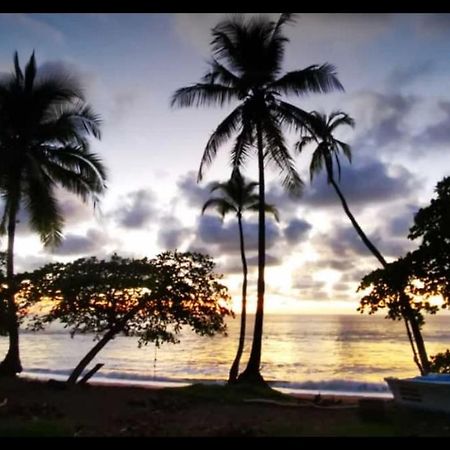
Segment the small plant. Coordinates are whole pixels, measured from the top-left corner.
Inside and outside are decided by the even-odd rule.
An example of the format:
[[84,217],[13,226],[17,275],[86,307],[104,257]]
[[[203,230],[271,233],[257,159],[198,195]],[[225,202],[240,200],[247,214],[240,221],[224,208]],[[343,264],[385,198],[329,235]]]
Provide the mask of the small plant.
[[430,366],[431,372],[439,373],[444,374],[450,374],[450,350],[448,349],[444,352],[438,353],[431,357],[431,361]]

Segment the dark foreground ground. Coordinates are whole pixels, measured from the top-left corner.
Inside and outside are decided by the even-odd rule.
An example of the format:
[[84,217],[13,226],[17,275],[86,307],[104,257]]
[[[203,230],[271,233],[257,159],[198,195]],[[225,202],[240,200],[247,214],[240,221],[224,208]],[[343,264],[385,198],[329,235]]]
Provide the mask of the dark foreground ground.
[[65,389],[59,385],[20,379],[10,380],[0,379],[0,436],[230,436],[450,436],[450,416],[401,410],[388,400],[369,400],[326,398],[300,398],[288,396],[275,392],[256,389],[198,385],[181,388],[153,389],[111,386],[90,386]]

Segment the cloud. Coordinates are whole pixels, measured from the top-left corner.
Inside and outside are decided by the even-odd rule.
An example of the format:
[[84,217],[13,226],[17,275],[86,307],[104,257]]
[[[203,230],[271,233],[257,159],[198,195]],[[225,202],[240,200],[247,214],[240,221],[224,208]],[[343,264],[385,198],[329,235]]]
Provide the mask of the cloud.
[[418,211],[419,207],[409,204],[411,205],[406,205],[403,211],[397,211],[397,214],[389,220],[384,228],[384,232],[383,234],[389,237],[400,237],[405,238],[409,233],[409,229],[413,224],[414,214]]
[[181,222],[174,216],[165,216],[160,219],[160,228],[158,232],[158,238],[157,236],[158,244],[165,250],[169,250],[178,249],[182,246],[185,241],[191,234],[191,229],[183,226]]
[[44,38],[52,42],[59,44],[63,44],[65,40],[64,34],[57,28],[32,14],[18,13],[2,13],[0,16],[0,20],[9,24],[14,23],[14,25],[34,34],[40,38]]
[[[285,34],[290,37],[293,47],[300,45],[305,46],[305,41],[314,44],[326,42],[333,47],[347,45],[357,45],[373,38],[384,32],[393,18],[387,14],[349,14],[299,13],[295,24],[285,26]],[[211,29],[221,20],[232,17],[232,14],[216,13],[187,13],[175,15],[173,25],[181,41],[190,43],[195,49],[204,54],[208,52],[211,39]],[[247,18],[254,16],[265,16],[276,21],[280,15],[275,13],[266,13],[252,14],[242,14]],[[320,29],[320,34],[316,31]]]
[[295,218],[289,222],[288,226],[283,229],[283,233],[285,238],[289,244],[296,244],[305,238],[308,232],[312,228],[311,224],[304,220]]
[[49,256],[33,255],[28,255],[24,256],[16,252],[14,256],[14,260],[16,271],[17,273],[24,272],[29,272],[37,269],[41,267],[50,262]]
[[65,224],[70,225],[77,224],[93,219],[95,212],[92,203],[88,202],[84,202],[77,196],[66,191],[61,191],[58,195],[58,201],[64,218]]
[[[226,258],[225,262],[219,265],[222,271],[227,274],[242,274],[242,262],[240,256],[231,256]],[[265,266],[268,267],[277,266],[282,264],[282,259],[269,253],[266,253]],[[258,255],[254,255],[246,258],[247,264],[249,270],[258,268]]]
[[[85,203],[78,197],[76,195],[62,189],[58,189],[56,192],[56,196],[64,221],[65,227],[84,222],[94,218],[94,212],[92,204]],[[19,236],[25,236],[36,233],[30,228],[30,219],[28,211],[23,202],[17,216],[16,234]],[[3,211],[4,203],[0,198],[0,211]]]
[[436,63],[432,60],[428,59],[426,60],[417,62],[403,66],[398,66],[394,68],[388,76],[387,79],[388,88],[394,90],[398,91],[399,88],[403,89],[405,86],[410,85],[416,81],[421,80],[426,76],[432,74],[436,69]]
[[[416,177],[406,168],[399,166],[389,166],[378,160],[366,160],[356,165],[342,165],[342,172],[339,187],[351,208],[355,206],[367,206],[376,203],[384,203],[410,196],[417,189],[420,184]],[[333,187],[328,185],[324,172],[322,176],[316,177],[312,184],[306,189],[301,203],[318,206],[331,206],[340,205],[339,199]]]
[[440,147],[438,148],[447,147],[450,143],[450,102],[446,101],[441,101],[438,103],[440,110],[444,113],[444,117],[435,123],[428,126],[419,134],[414,139],[417,145],[427,149],[435,147]]
[[155,205],[156,201],[156,197],[152,191],[148,189],[140,189],[129,193],[119,201],[119,205],[109,216],[113,216],[120,226],[131,229],[137,229],[145,227],[150,221],[155,221],[158,217],[158,211]]
[[428,35],[449,34],[450,26],[450,14],[446,13],[428,13],[426,14],[420,14],[416,23],[416,31],[420,34],[424,35]]
[[[209,215],[204,215],[199,218],[196,231],[197,239],[204,245],[214,247],[216,254],[221,255],[240,252],[239,235],[238,225],[236,221],[223,222],[217,217]],[[258,245],[258,225],[257,221],[247,221],[243,224],[244,232],[245,247],[248,252],[257,251]],[[270,249],[278,240],[280,236],[279,230],[272,220],[266,220],[266,249]]]
[[86,255],[97,254],[102,250],[104,246],[110,242],[110,240],[107,235],[100,231],[95,229],[89,229],[85,235],[71,234],[66,235],[61,245],[52,251],[53,254],[66,256],[71,255]]
[[210,189],[211,183],[207,184],[206,186],[202,186],[197,183],[197,173],[193,171],[189,171],[184,175],[179,178],[177,182],[177,186],[180,192],[180,197],[184,199],[187,203],[190,206],[197,209],[201,209],[206,201],[210,198],[211,194]]
[[356,137],[353,141],[352,147],[358,150],[358,155],[364,151],[369,155],[374,152],[379,153],[382,148],[393,144],[397,144],[402,140],[409,136],[409,129],[407,119],[417,106],[419,102],[418,97],[410,95],[393,94],[368,91],[362,91],[350,98],[349,102],[349,106],[352,110],[352,116],[357,118],[356,129]]

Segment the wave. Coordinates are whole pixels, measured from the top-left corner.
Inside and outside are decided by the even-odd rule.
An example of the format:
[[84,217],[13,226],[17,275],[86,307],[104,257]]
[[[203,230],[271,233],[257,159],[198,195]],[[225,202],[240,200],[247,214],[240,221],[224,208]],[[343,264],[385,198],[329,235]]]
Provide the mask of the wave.
[[[366,382],[352,380],[336,379],[330,380],[308,380],[297,382],[281,381],[283,380],[267,381],[271,387],[282,392],[291,393],[325,394],[370,396],[391,397],[390,391],[386,383]],[[225,385],[226,380],[222,380],[202,378],[177,378],[158,376],[151,376],[132,372],[110,371],[106,371],[100,374],[95,374],[92,378],[92,382],[99,382],[107,384],[117,384],[133,386],[163,387],[178,386],[184,386],[197,383]],[[32,378],[47,379],[52,378],[64,380],[70,375],[72,369],[59,369],[59,370],[39,368],[32,368],[23,372],[22,375],[28,378]]]

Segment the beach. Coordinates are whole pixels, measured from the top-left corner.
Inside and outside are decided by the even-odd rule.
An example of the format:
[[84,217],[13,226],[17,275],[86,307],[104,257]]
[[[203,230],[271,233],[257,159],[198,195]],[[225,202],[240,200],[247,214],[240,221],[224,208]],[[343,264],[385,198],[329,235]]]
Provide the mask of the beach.
[[[262,357],[262,374],[272,387],[285,393],[314,393],[344,395],[390,396],[390,391],[383,378],[388,376],[402,378],[418,375],[418,370],[413,361],[410,346],[402,323],[384,319],[382,315],[375,316],[361,315],[348,316],[336,315],[269,315],[265,317]],[[228,336],[202,337],[186,330],[180,334],[180,344],[163,344],[158,350],[151,343],[138,349],[137,340],[131,337],[119,336],[108,344],[91,364],[104,363],[101,369],[91,381],[174,387],[195,383],[225,383],[235,354],[239,335],[239,318],[228,321]],[[24,329],[21,334],[22,376],[66,380],[71,371],[95,343],[93,334],[80,334],[71,339],[68,330],[54,326],[35,334]],[[450,339],[450,316],[428,317],[424,333],[431,355],[446,348]],[[250,315],[241,370],[245,368],[252,340],[254,317]],[[4,354],[7,349],[7,339],[0,338],[0,353]]]
[[186,436],[235,436],[239,437],[268,436],[450,436],[448,417],[427,413],[400,410],[388,399],[362,399],[358,397],[315,396],[311,395],[291,396],[272,391],[263,392],[259,389],[235,388],[224,386],[208,386],[199,384],[178,388],[150,388],[95,384],[68,388],[63,383],[18,379],[0,379],[0,436],[132,436],[153,437]]

